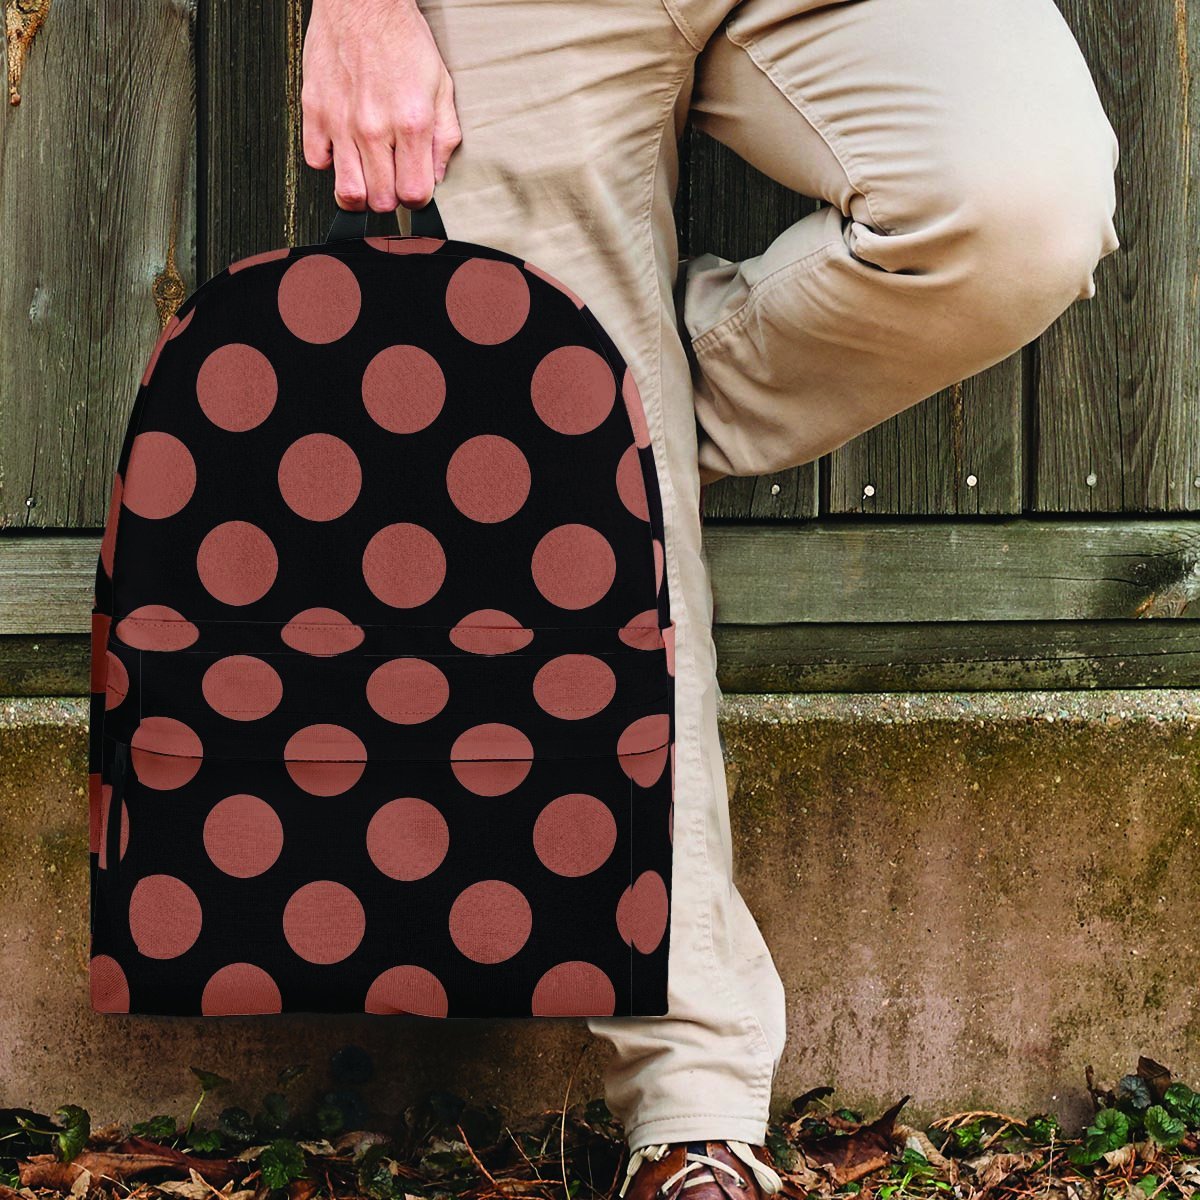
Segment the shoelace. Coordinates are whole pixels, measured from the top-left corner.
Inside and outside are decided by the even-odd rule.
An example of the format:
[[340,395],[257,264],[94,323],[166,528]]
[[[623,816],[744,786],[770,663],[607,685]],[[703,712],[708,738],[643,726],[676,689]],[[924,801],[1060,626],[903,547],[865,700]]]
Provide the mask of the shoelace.
[[[686,1152],[684,1165],[660,1185],[660,1191],[665,1196],[679,1179],[685,1179],[684,1189],[706,1181],[702,1178],[687,1179],[687,1177],[705,1166],[723,1171],[733,1176],[741,1187],[746,1183],[737,1171],[728,1164],[713,1157],[690,1149]],[[746,1142],[727,1140],[725,1143],[736,1157],[750,1168],[762,1190],[770,1196],[781,1191],[784,1183],[778,1173],[755,1156]],[[618,1194],[623,1198],[633,1177],[644,1161],[658,1161],[669,1151],[669,1143],[648,1145],[633,1151],[627,1166],[626,1175]]]

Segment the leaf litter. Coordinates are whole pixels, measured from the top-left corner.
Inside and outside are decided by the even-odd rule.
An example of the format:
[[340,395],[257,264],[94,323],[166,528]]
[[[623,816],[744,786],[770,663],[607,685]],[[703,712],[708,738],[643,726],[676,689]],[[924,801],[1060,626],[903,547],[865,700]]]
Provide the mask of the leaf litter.
[[[362,1200],[614,1200],[628,1158],[622,1129],[601,1100],[570,1104],[570,1080],[563,1106],[511,1121],[496,1106],[472,1104],[447,1092],[434,1092],[376,1129],[361,1090],[375,1073],[370,1056],[352,1045],[332,1056],[330,1084],[313,1107],[295,1108],[287,1090],[308,1068],[287,1067],[254,1111],[227,1105],[206,1125],[199,1118],[209,1096],[223,1091],[230,1082],[214,1072],[193,1068],[201,1093],[185,1122],[161,1114],[132,1125],[93,1129],[86,1109],[70,1103],[48,1115],[21,1108],[0,1109],[0,1200]],[[1021,1116],[990,1110],[958,1112],[918,1129],[899,1120],[908,1095],[874,1118],[834,1104],[832,1087],[818,1087],[797,1098],[769,1128],[768,1143],[791,1197],[818,1200],[1189,1200],[1200,1190],[1200,1095],[1151,1058],[1141,1057],[1135,1070],[1112,1083],[1099,1080],[1089,1065],[1084,1076],[1095,1110],[1089,1126],[1070,1138],[1051,1113]]]

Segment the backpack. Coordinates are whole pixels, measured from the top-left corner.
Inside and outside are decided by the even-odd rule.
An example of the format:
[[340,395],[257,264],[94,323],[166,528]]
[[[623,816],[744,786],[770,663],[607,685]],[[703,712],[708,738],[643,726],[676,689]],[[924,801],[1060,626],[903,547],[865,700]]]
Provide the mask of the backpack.
[[493,247],[448,238],[431,201],[405,236],[367,236],[365,214],[338,213],[325,244],[268,251],[234,263],[187,298],[162,331],[141,380],[116,467],[94,587],[90,721],[90,979],[92,1008],[104,1012],[219,1015],[310,1011],[501,1017],[660,1015],[666,1011],[674,772],[674,647],[658,477],[638,388],[619,351],[583,300],[541,268]]

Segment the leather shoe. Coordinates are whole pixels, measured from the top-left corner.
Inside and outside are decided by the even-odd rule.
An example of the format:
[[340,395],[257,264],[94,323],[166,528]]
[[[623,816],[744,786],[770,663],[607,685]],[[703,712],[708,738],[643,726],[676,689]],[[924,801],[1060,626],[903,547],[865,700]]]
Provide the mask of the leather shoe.
[[627,1166],[626,1176],[618,1194],[625,1200],[761,1200],[785,1191],[784,1181],[775,1168],[767,1148],[731,1140],[709,1140],[684,1143],[651,1144],[633,1151]]

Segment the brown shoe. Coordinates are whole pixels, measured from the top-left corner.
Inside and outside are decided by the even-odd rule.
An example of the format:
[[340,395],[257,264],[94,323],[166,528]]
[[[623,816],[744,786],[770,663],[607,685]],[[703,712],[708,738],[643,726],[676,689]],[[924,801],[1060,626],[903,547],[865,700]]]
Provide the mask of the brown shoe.
[[711,1141],[648,1145],[631,1153],[625,1179],[618,1194],[626,1200],[760,1200],[784,1191],[784,1182],[772,1164],[769,1152],[762,1146],[753,1146],[741,1141],[709,1140]]

